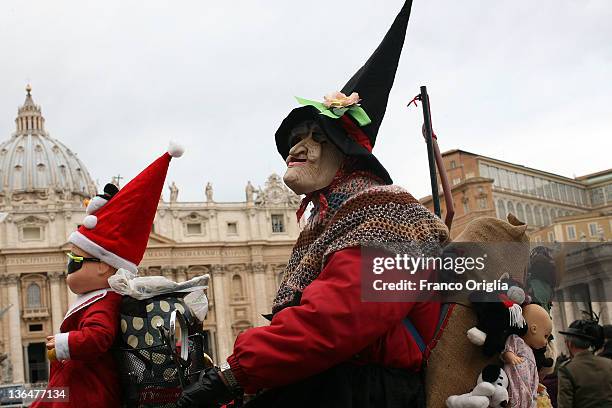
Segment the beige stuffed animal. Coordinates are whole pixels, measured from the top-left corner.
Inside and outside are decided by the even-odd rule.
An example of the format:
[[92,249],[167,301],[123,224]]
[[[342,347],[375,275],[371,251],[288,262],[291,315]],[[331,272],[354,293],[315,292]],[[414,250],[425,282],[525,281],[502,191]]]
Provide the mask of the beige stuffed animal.
[[[443,333],[429,359],[426,377],[427,406],[433,408],[444,408],[446,399],[451,395],[460,395],[473,388],[473,379],[477,378],[484,365],[500,362],[498,357],[486,358],[483,354],[481,348],[471,343],[466,336],[466,331],[477,324],[476,316],[467,304],[456,304]],[[526,234],[526,225],[510,214],[507,222],[491,217],[478,218],[470,222],[462,233],[456,238],[454,242],[495,243],[524,243],[516,247],[525,250],[504,251],[502,246],[498,247],[487,246],[488,259],[487,267],[499,272],[499,276],[506,273],[515,280],[523,281],[529,258],[529,240]]]

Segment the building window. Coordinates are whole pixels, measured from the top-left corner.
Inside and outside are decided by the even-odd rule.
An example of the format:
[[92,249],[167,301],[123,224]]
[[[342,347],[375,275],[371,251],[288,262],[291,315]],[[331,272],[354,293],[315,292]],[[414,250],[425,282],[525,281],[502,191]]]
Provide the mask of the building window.
[[579,189],[575,187],[572,187],[573,197],[573,203],[577,204],[580,202],[579,193]]
[[567,192],[567,188],[565,184],[562,183],[559,185],[560,199],[562,202],[566,202],[568,201]]
[[456,185],[460,183],[461,182],[461,178],[454,178],[452,182],[453,185]]
[[588,226],[589,226],[589,230],[590,236],[595,236],[599,233],[598,232],[599,227],[597,223],[589,223]]
[[518,173],[518,183],[519,191],[524,194],[528,194],[526,179],[524,174],[520,173]]
[[540,226],[542,225],[542,221],[540,209],[539,207],[534,207],[534,217],[535,225]]
[[510,185],[511,190],[515,191],[519,191],[518,182],[517,173],[509,171]]
[[22,228],[22,232],[23,240],[40,240],[41,238],[41,227],[33,226],[27,226],[29,227],[24,227]]
[[566,228],[567,233],[568,237],[569,240],[573,240],[576,239],[576,230],[574,225],[568,225]]
[[527,176],[527,182],[528,194],[536,196],[536,188],[534,178],[533,176]]
[[479,172],[481,177],[489,178],[489,166],[485,165],[487,164],[480,163],[479,168]]
[[450,163],[450,169],[454,169],[458,166],[456,166],[456,162],[453,160],[451,160]]
[[502,220],[506,219],[506,210],[504,202],[501,200],[499,200],[497,206],[497,213],[498,218],[502,219]]
[[580,189],[579,191],[580,203],[582,206],[587,205],[587,199],[586,194],[584,190]]
[[37,308],[41,307],[41,290],[39,285],[35,283],[31,283],[27,288],[27,308]]
[[505,189],[509,189],[510,187],[509,182],[508,171],[504,169],[500,169],[499,172],[500,177],[500,181],[501,187]]
[[550,219],[548,211],[546,208],[543,208],[542,210],[543,224],[546,225],[550,225]]
[[238,301],[244,300],[244,290],[241,276],[239,275],[234,275],[232,278],[231,289],[232,287],[232,298],[235,300],[240,300]]
[[537,176],[535,179],[536,195],[541,198],[545,198],[544,197],[543,181],[541,178],[537,178]]
[[187,223],[186,226],[188,235],[201,235],[202,233],[202,224],[200,223]]
[[545,180],[543,181],[544,187],[545,198],[549,200],[552,200],[552,198],[551,183],[547,180]]
[[495,187],[500,187],[499,177],[498,170],[496,167],[491,166],[490,168],[489,166],[489,177],[493,179],[494,181],[494,183],[493,183]]
[[487,207],[487,203],[486,198],[480,197],[482,198],[478,198],[478,205],[480,209],[486,209]]
[[526,221],[528,225],[534,225],[534,220],[532,210],[530,205],[528,204],[527,203],[525,207],[526,217]]
[[32,324],[28,325],[28,330],[31,332],[39,332],[43,331],[43,325],[41,324]]
[[285,232],[284,219],[284,215],[282,214],[273,214],[271,217],[272,228],[272,232],[275,233],[283,233]]
[[553,231],[549,231],[551,232],[548,232],[548,238],[549,242],[554,242],[555,240],[554,232]]
[[512,202],[508,202],[507,209],[508,214],[512,214],[516,216],[515,207],[514,209],[514,204]]
[[523,207],[524,206],[520,203],[518,203],[517,206],[517,218],[522,221],[525,222],[525,215]]
[[470,210],[469,205],[469,201],[470,200],[467,199],[463,200],[463,208],[464,214],[470,213],[469,212]]
[[227,234],[230,235],[236,235],[238,234],[237,227],[237,223],[235,222],[228,222],[227,225]]
[[553,197],[555,201],[560,201],[560,197],[559,184],[555,182],[553,182],[552,185],[552,189]]
[[601,205],[605,203],[604,193],[604,189],[602,188],[595,188],[590,191],[591,201],[591,202],[593,206],[597,206]]

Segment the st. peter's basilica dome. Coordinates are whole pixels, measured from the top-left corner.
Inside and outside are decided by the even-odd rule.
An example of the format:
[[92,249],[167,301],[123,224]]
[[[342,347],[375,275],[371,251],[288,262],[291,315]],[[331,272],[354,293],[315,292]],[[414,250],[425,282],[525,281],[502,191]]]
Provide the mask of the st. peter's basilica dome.
[[41,108],[33,102],[31,91],[31,86],[26,87],[27,95],[24,103],[18,110],[18,115],[16,119],[16,130],[10,139],[0,143],[0,195],[7,197],[12,201],[19,201],[25,199],[44,199],[54,197],[65,200],[81,199],[95,195],[96,187],[87,170],[76,154],[59,141],[49,136],[44,127],[45,120],[41,113]]

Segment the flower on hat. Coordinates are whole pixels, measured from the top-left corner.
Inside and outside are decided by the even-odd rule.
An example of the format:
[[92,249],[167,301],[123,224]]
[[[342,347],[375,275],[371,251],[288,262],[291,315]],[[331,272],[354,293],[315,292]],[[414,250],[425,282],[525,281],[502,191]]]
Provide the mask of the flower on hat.
[[358,93],[354,92],[349,96],[348,96],[341,92],[334,92],[324,96],[324,100],[323,104],[328,108],[344,108],[357,105],[360,100]]
[[298,97],[295,98],[299,103],[305,106],[311,106],[317,109],[321,115],[323,115],[333,119],[338,119],[347,113],[356,121],[359,126],[365,126],[370,124],[371,120],[359,103],[361,100],[356,92],[351,93],[351,95],[347,96],[341,92],[334,92],[324,96],[324,102],[320,102]]

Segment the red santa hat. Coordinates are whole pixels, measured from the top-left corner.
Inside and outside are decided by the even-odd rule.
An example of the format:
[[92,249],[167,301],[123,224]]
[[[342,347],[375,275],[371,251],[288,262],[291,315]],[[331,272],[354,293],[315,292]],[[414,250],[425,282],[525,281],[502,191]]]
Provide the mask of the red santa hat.
[[70,242],[95,257],[116,268],[123,268],[137,274],[137,266],[142,259],[146,248],[170,161],[172,157],[180,157],[184,151],[182,147],[171,143],[168,151],[151,164],[113,196],[106,194],[95,197],[93,201],[96,205],[88,205],[87,214],[78,230],[72,233],[69,238]]

